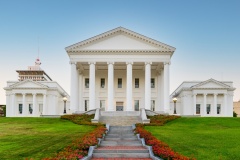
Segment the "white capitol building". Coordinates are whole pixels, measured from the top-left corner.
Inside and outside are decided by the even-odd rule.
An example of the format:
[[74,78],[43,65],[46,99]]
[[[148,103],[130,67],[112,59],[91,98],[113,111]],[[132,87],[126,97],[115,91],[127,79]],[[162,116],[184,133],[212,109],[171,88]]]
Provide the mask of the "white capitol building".
[[[71,71],[71,89],[70,96],[40,68],[38,63],[24,71],[17,71],[19,74],[19,81],[7,81],[6,93],[7,111],[7,117],[18,116],[34,116],[61,115],[67,113],[81,113],[91,110],[99,110],[107,112],[120,111],[126,111],[130,112],[135,111],[152,111],[157,113],[199,116],[232,116],[233,108],[233,83],[229,81],[222,82],[212,79],[207,80],[203,82],[198,81],[188,82],[183,82],[170,96],[169,89],[169,72],[171,63],[171,59],[176,48],[118,26],[117,28],[67,47],[66,51],[70,59]],[[175,107],[172,99],[177,97]],[[64,106],[63,96],[67,101]]]

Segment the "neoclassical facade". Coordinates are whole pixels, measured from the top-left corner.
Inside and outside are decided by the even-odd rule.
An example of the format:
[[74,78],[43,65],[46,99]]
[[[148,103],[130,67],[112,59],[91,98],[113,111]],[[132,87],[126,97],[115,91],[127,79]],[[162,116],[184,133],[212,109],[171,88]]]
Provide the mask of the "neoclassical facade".
[[71,71],[71,85],[70,110],[77,113],[98,108],[105,111],[137,111],[142,108],[150,109],[157,112],[168,113],[170,108],[169,97],[169,71],[171,58],[175,50],[175,48],[147,37],[121,27],[117,28],[96,36],[70,46],[65,48],[70,59]]
[[176,107],[175,105],[176,110],[176,114],[188,116],[215,117],[233,117],[233,93],[235,89],[233,86],[233,82],[229,81],[219,81],[212,79],[204,81],[186,81],[181,84],[170,96],[170,101],[171,105],[170,110],[170,114],[174,114],[174,102],[171,100],[175,97],[177,98]]
[[[45,71],[40,68],[40,64],[41,64],[39,59],[37,59],[34,66],[29,66],[27,70],[17,70],[18,75],[19,79],[18,81],[7,81],[7,87],[3,88],[6,90],[6,117],[32,117],[49,116],[53,116],[66,114],[71,112],[69,109],[69,96],[65,90],[55,81],[51,81],[53,80],[45,73]],[[66,97],[66,101],[64,105],[63,97]]]

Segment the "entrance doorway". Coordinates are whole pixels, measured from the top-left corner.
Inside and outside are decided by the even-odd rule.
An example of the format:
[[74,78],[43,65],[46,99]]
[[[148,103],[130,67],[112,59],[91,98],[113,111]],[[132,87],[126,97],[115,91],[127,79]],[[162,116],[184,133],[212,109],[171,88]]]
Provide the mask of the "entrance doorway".
[[116,102],[116,111],[123,111],[123,102]]

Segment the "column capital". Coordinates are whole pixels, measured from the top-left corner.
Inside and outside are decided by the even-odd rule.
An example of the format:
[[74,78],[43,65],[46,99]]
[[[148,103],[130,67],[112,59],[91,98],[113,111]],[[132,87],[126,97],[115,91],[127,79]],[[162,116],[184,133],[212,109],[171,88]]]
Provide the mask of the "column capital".
[[133,62],[131,61],[127,61],[126,64],[129,65],[127,64],[133,65]]
[[95,65],[97,63],[95,61],[91,61],[87,63],[90,65],[93,64]]
[[111,61],[107,62],[108,66],[110,64],[114,65],[115,62]]
[[144,65],[146,65],[150,64],[151,66],[152,62],[148,61],[144,63],[146,64]]
[[22,93],[23,96],[27,95],[25,94],[27,93]]
[[72,66],[72,64],[76,65],[78,63],[74,61],[70,61],[69,64],[71,64]]
[[34,96],[38,93],[32,93],[33,97]]
[[197,93],[193,93],[192,96],[197,96]]
[[219,93],[214,93],[214,96],[217,96],[218,94]]
[[205,96],[209,95],[207,93],[203,93],[204,97]]
[[164,65],[170,65],[171,63],[169,60],[168,62],[164,62]]

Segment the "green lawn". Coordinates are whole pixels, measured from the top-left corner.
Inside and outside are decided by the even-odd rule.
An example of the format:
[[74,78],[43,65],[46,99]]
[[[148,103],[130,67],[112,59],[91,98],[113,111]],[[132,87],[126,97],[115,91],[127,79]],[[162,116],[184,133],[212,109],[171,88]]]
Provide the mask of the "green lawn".
[[80,137],[86,133],[91,131],[96,127],[92,126],[77,125],[71,122],[66,120],[62,120],[59,118],[0,118],[0,160],[7,159],[23,159],[29,157],[36,159],[40,159],[44,157],[48,157],[54,154],[73,142],[71,141]]
[[240,118],[180,118],[168,123],[163,126],[148,126],[144,127],[149,131],[155,136],[162,141],[167,143],[172,149],[186,156],[194,155],[194,157],[200,160],[206,159],[217,160],[240,160]]

